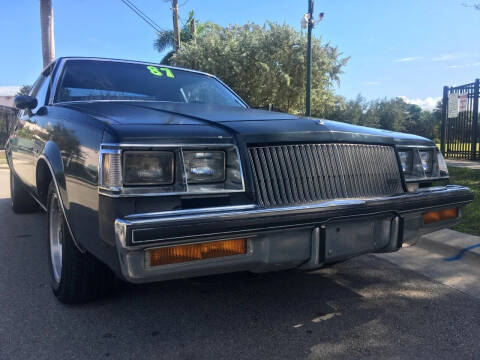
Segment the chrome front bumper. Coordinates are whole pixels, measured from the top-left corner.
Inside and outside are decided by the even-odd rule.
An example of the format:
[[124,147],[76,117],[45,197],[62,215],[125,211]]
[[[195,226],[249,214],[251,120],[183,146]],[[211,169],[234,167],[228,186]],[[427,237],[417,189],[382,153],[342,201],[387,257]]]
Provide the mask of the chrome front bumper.
[[[427,225],[423,225],[423,215],[426,211],[452,207],[461,208],[473,199],[473,195],[468,188],[457,186],[427,188],[421,191],[382,198],[363,200],[342,200],[279,208],[263,208],[253,205],[172,211],[144,214],[134,214],[115,221],[116,245],[123,277],[130,282],[146,282],[237,271],[261,272],[289,268],[316,269],[325,264],[369,252],[387,252],[399,250],[403,242],[421,234],[449,226],[457,222],[459,218]],[[148,268],[145,264],[145,250],[157,247],[232,238],[246,236],[248,243],[247,254]]]

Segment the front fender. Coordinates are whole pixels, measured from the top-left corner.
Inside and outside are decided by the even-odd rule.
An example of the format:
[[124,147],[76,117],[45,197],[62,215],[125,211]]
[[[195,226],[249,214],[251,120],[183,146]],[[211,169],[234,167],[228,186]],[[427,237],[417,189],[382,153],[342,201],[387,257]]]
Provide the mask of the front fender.
[[[72,230],[69,213],[70,208],[68,199],[63,162],[62,160],[60,151],[57,145],[52,141],[48,141],[45,145],[41,155],[39,157],[38,161],[43,160],[49,169],[50,173],[52,179],[58,195],[59,195],[61,206],[67,227],[74,243],[79,250],[79,251],[84,252],[83,248],[77,240]],[[48,204],[44,205],[48,208]]]
[[47,164],[50,169],[51,175],[54,179],[55,183],[63,204],[65,210],[69,210],[70,206],[69,207],[68,195],[66,187],[64,168],[60,150],[56,144],[52,141],[48,141],[45,145],[41,156],[39,157],[47,162]]

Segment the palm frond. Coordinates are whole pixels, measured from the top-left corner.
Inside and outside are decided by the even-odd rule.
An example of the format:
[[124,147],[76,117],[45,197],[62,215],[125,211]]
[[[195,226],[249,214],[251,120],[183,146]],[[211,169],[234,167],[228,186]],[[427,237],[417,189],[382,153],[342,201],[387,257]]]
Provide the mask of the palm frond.
[[160,52],[161,52],[166,49],[174,46],[174,32],[171,30],[164,30],[166,31],[162,31],[157,34],[158,36],[156,40],[154,42],[154,47]]

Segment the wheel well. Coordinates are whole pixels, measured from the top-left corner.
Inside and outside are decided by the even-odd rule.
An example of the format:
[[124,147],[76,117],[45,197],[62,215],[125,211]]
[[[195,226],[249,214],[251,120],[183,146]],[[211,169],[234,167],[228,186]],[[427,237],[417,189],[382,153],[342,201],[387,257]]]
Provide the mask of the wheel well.
[[46,205],[49,184],[52,179],[52,176],[49,168],[45,160],[41,159],[37,162],[36,174],[36,178],[37,192],[40,200],[42,204]]

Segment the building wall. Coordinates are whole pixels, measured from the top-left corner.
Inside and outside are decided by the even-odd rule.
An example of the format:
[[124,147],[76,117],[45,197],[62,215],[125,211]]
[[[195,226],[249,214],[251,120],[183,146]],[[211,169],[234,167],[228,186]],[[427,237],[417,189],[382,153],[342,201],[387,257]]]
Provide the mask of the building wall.
[[0,96],[0,106],[12,107],[13,109],[14,105],[14,97],[16,96]]

